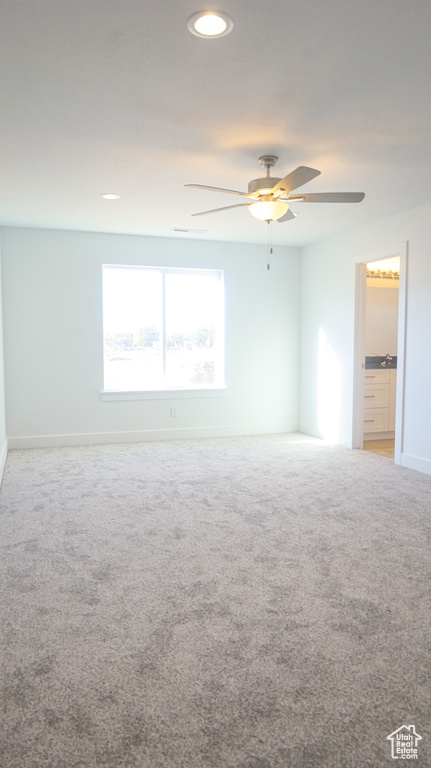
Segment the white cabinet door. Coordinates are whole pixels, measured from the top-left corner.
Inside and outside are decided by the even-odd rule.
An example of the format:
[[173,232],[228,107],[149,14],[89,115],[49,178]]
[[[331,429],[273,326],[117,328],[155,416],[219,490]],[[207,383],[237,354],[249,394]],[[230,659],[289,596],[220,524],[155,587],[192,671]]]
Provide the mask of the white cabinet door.
[[389,408],[373,408],[364,410],[364,433],[377,432],[387,432],[389,428],[388,425],[388,420]]
[[374,384],[366,385],[364,389],[364,407],[366,408],[388,407],[389,399],[389,383],[378,383]]
[[366,369],[365,371],[364,378],[365,386],[372,384],[381,383],[389,383],[390,371],[389,369],[380,368],[378,369]]

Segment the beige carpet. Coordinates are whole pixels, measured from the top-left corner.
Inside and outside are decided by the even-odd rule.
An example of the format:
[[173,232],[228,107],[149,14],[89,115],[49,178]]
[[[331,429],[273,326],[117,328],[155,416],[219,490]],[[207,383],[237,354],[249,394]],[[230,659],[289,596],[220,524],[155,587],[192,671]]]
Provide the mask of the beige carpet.
[[290,441],[287,435],[10,452],[0,495],[3,668],[1,768],[373,768],[393,764],[388,735],[401,726],[414,724],[420,736],[418,766],[431,766],[430,583],[431,477],[395,466],[391,461],[366,452]]

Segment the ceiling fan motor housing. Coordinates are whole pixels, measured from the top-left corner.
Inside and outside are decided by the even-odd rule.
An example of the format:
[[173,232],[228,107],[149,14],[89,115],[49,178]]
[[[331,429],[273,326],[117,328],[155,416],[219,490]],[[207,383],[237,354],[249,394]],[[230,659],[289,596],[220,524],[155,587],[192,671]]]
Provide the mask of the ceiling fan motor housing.
[[264,155],[259,158],[259,162],[263,168],[265,168],[267,173],[266,177],[255,179],[249,182],[248,187],[248,193],[251,194],[256,193],[259,195],[266,195],[270,194],[270,190],[282,179],[270,176],[270,168],[276,164],[278,157],[274,155]]
[[248,187],[248,193],[251,194],[256,193],[265,194],[269,194],[269,190],[274,186],[281,180],[280,178],[267,176],[262,178],[255,179],[249,182]]

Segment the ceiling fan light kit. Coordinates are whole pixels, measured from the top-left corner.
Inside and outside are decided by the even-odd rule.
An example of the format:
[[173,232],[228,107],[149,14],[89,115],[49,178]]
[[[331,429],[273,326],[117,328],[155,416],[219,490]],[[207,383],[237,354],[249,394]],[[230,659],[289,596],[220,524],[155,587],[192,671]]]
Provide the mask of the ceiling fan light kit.
[[289,210],[289,205],[287,202],[279,201],[260,201],[252,204],[249,207],[249,212],[256,218],[262,221],[274,221],[279,219]]
[[184,186],[200,189],[238,195],[247,198],[251,201],[192,214],[194,216],[204,215],[234,208],[247,206],[251,214],[256,218],[263,221],[272,221],[277,220],[281,223],[294,219],[296,214],[290,210],[290,203],[359,203],[365,198],[365,193],[316,193],[297,195],[290,195],[291,192],[319,175],[321,171],[305,166],[300,166],[283,178],[271,177],[270,170],[279,159],[273,155],[265,155],[259,158],[259,162],[266,170],[266,176],[249,181],[247,192],[196,184],[188,184]]
[[218,11],[209,10],[197,12],[188,19],[187,26],[189,31],[196,36],[206,38],[217,38],[225,36],[231,32],[233,28],[233,21],[228,14]]

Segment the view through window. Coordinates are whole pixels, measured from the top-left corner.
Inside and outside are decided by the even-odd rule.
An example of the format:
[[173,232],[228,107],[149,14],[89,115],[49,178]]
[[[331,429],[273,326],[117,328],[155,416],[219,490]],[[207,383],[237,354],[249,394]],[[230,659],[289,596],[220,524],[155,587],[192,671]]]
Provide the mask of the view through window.
[[104,376],[104,390],[109,391],[138,391],[172,389],[214,388],[224,385],[224,334],[223,327],[224,307],[223,274],[222,270],[205,270],[103,265]]

